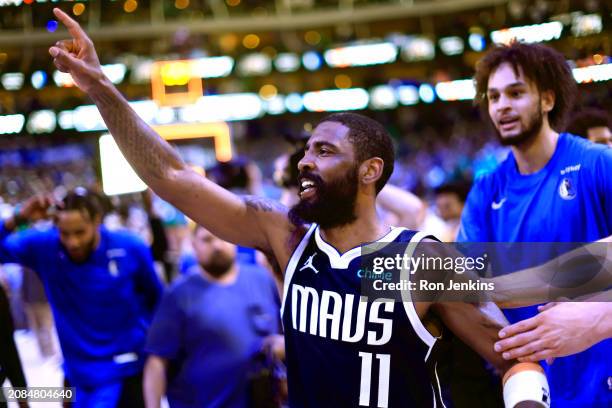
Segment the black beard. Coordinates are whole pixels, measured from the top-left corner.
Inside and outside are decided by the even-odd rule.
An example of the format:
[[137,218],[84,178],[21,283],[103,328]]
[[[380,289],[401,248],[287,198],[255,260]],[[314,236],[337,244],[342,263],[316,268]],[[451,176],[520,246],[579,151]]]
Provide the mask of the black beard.
[[315,185],[316,193],[315,197],[307,200],[301,200],[291,208],[288,215],[290,220],[294,225],[299,226],[308,223],[316,223],[323,229],[331,228],[346,225],[356,220],[355,209],[358,187],[357,167],[349,170],[343,177],[339,177],[326,183],[318,176],[308,172],[300,173],[300,179],[303,177],[313,181]]
[[85,252],[82,258],[76,259],[72,258],[69,251],[64,247],[69,258],[75,263],[84,263],[89,257],[95,249],[96,243],[96,238],[94,237],[91,241],[87,243]]
[[226,274],[231,268],[234,262],[234,260],[220,253],[213,253],[210,260],[204,264],[201,264],[201,266],[207,273],[216,278],[219,278]]
[[530,117],[528,125],[526,129],[521,133],[515,136],[505,138],[501,136],[500,131],[495,127],[496,134],[501,145],[506,146],[520,146],[529,142],[533,140],[540,131],[542,127],[543,123],[543,115],[540,109],[538,109],[535,114]]

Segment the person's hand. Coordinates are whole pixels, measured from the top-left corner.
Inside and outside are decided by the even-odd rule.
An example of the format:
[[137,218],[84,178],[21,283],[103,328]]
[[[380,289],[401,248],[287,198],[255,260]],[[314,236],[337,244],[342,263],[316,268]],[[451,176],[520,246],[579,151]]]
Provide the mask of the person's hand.
[[22,223],[28,223],[37,221],[48,217],[47,211],[51,205],[58,205],[58,204],[52,195],[45,195],[39,194],[30,198],[17,208],[13,216],[4,220],[4,225],[8,230],[12,230]]
[[23,203],[15,216],[25,221],[32,222],[47,218],[47,210],[52,206],[58,204],[52,195],[46,195],[40,194],[31,197]]
[[502,352],[502,357],[507,360],[516,359],[522,362],[536,362],[545,359],[550,365],[555,358],[581,352],[598,342],[602,340],[598,334],[597,325],[605,319],[605,310],[600,306],[604,303],[582,302],[565,302],[559,303],[553,302],[538,308],[540,313],[533,317],[503,328],[499,333],[501,340],[494,345],[496,352]]
[[54,65],[62,72],[71,74],[74,81],[79,88],[85,92],[89,91],[93,85],[105,78],[101,68],[99,60],[92,41],[83,30],[78,23],[58,8],[54,8],[53,12],[57,18],[68,30],[72,38],[56,42],[55,45],[49,48],[49,52],[53,59]]

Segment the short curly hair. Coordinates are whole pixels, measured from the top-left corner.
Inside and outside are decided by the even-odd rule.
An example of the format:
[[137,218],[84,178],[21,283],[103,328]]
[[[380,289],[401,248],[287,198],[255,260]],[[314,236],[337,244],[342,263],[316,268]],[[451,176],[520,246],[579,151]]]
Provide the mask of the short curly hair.
[[384,163],[382,175],[377,181],[375,185],[377,193],[381,191],[393,173],[395,156],[394,148],[391,136],[382,124],[375,120],[360,114],[344,112],[329,115],[323,118],[319,123],[328,122],[335,122],[340,123],[349,129],[348,138],[353,145],[356,159],[360,163],[366,160],[374,157],[378,157],[382,159]]
[[475,81],[476,93],[475,103],[479,104],[484,113],[488,115],[488,100],[487,95],[488,81],[491,73],[504,63],[510,63],[517,75],[522,72],[526,79],[535,84],[539,92],[552,91],[555,97],[554,108],[549,112],[548,117],[551,127],[557,131],[563,130],[563,126],[576,98],[577,87],[570,68],[562,54],[552,48],[538,44],[527,44],[514,41],[508,45],[497,46],[488,52],[476,65]]

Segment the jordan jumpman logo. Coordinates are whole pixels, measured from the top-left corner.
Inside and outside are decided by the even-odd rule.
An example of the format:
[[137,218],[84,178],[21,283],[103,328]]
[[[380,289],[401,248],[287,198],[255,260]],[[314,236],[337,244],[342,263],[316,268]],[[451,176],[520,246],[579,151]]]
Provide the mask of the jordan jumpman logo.
[[314,256],[315,258],[316,253],[315,253],[311,255],[300,269],[300,271],[304,270],[305,269],[310,268],[316,273],[318,273],[318,270],[314,267],[313,262]]

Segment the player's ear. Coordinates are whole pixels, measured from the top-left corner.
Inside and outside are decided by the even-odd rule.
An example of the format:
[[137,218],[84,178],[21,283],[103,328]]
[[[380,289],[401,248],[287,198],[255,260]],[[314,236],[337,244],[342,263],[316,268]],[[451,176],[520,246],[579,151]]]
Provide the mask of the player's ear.
[[382,175],[384,166],[384,162],[381,158],[377,157],[373,157],[362,162],[359,168],[359,178],[360,182],[367,185],[371,184],[374,185]]
[[541,108],[544,114],[545,113],[549,113],[554,108],[555,104],[555,95],[553,91],[551,90],[541,91]]

